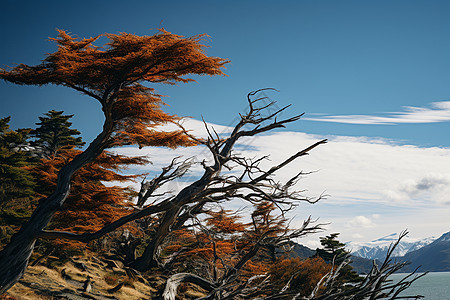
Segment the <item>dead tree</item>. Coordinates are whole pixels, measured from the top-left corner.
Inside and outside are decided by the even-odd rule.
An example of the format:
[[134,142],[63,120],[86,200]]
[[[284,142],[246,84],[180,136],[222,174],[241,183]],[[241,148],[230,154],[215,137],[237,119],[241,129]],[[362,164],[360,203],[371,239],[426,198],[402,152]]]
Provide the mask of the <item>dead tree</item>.
[[348,300],[361,300],[392,299],[418,299],[425,298],[421,295],[405,296],[399,294],[406,290],[413,282],[427,274],[427,272],[421,274],[417,274],[418,269],[406,275],[400,281],[394,283],[389,276],[402,269],[409,262],[392,262],[392,255],[402,238],[407,235],[407,231],[403,231],[399,236],[398,240],[390,246],[385,259],[379,267],[374,259],[371,271],[365,277],[363,281],[353,286],[342,286],[338,281],[341,268],[350,263],[350,258],[348,257],[336,267],[333,262],[330,272],[325,275],[317,284],[315,288],[309,296],[303,298],[295,289],[289,290],[281,290],[264,299],[275,299],[280,300],[284,299],[311,300],[333,300],[337,299]]
[[[58,30],[59,36],[53,40],[58,44],[58,51],[47,55],[40,65],[32,66],[20,64],[8,70],[0,69],[0,79],[22,85],[38,85],[55,84],[73,89],[99,102],[104,116],[104,121],[102,130],[86,149],[62,167],[58,174],[56,188],[50,196],[42,198],[30,218],[11,239],[9,244],[0,252],[0,294],[5,292],[19,280],[26,269],[36,241],[49,223],[56,212],[62,208],[70,190],[70,182],[74,173],[97,158],[107,148],[127,145],[176,147],[182,145],[193,145],[191,141],[180,131],[166,132],[155,130],[156,126],[178,121],[178,117],[167,114],[160,108],[163,103],[160,95],[156,94],[154,89],[142,84],[162,83],[169,84],[194,81],[188,76],[192,74],[215,75],[223,75],[222,68],[228,61],[218,58],[207,56],[204,52],[204,46],[201,42],[203,34],[188,38],[173,34],[162,29],[154,36],[138,36],[126,33],[101,35],[93,38],[81,39],[74,37],[62,30]],[[111,228],[126,223],[137,216],[132,215],[97,233],[88,237],[92,239],[102,235]],[[169,201],[159,206],[153,206],[150,213],[167,210],[172,206]],[[102,47],[93,44],[103,35],[110,40]],[[136,213],[145,215],[150,211]]]
[[[212,129],[205,124],[209,136],[205,139],[201,139],[191,136],[192,139],[208,148],[212,158],[211,162],[201,162],[204,171],[201,177],[183,189],[174,196],[167,195],[159,198],[147,205],[140,203],[143,207],[93,233],[76,234],[67,232],[48,231],[42,230],[39,236],[43,238],[63,238],[87,242],[100,237],[131,221],[162,212],[162,216],[156,225],[155,233],[141,256],[128,265],[139,271],[145,271],[154,266],[160,265],[159,250],[165,239],[173,229],[181,226],[193,216],[201,214],[205,205],[235,199],[241,199],[252,204],[264,201],[272,202],[279,208],[282,214],[292,209],[302,201],[314,203],[322,197],[313,198],[305,197],[299,192],[291,189],[304,173],[299,172],[285,183],[277,182],[274,178],[275,172],[285,167],[295,160],[307,154],[316,147],[327,142],[324,140],[319,141],[308,147],[297,152],[278,164],[266,169],[260,165],[266,157],[255,159],[246,158],[233,153],[233,148],[240,138],[251,137],[276,129],[285,127],[285,125],[299,120],[301,115],[280,120],[276,118],[290,106],[272,111],[275,104],[272,100],[267,104],[267,97],[256,97],[266,88],[248,94],[247,99],[249,107],[248,112],[240,116],[240,120],[228,137],[221,137]],[[172,161],[152,183],[147,185],[149,190],[141,189],[140,194],[147,199],[157,192],[155,187],[167,182],[167,178],[174,179],[182,175],[192,162],[188,160],[183,162]],[[235,172],[223,174],[224,170],[236,169]]]
[[356,285],[354,288],[344,289],[336,284],[336,279],[339,274],[339,269],[344,265],[350,263],[349,259],[344,260],[336,270],[332,271],[324,278],[326,291],[318,296],[314,293],[308,299],[326,300],[339,299],[347,300],[348,299],[394,299],[419,299],[424,297],[420,295],[410,296],[401,296],[399,294],[408,288],[413,282],[427,274],[427,273],[416,274],[418,267],[395,284],[388,277],[401,269],[409,262],[392,262],[392,255],[402,238],[406,236],[408,231],[403,231],[395,243],[391,244],[386,255],[386,258],[379,267],[374,260],[372,269],[362,282]]
[[[199,221],[194,225],[199,227],[201,231],[211,238],[212,249],[213,253],[211,262],[209,262],[211,273],[206,276],[207,278],[191,273],[177,273],[172,275],[167,281],[163,296],[164,300],[171,300],[176,298],[177,294],[177,287],[182,283],[187,282],[198,285],[210,293],[203,299],[251,299],[261,295],[270,295],[268,287],[270,282],[270,275],[266,274],[256,274],[248,278],[242,275],[244,267],[249,261],[256,257],[264,251],[274,247],[282,247],[290,243],[293,239],[302,237],[308,234],[316,232],[321,229],[321,224],[313,225],[311,218],[307,219],[299,229],[292,230],[287,227],[278,227],[279,220],[285,218],[279,215],[266,223],[267,219],[256,221],[254,218],[251,223],[253,226],[253,239],[249,239],[246,235],[241,233],[240,242],[233,245],[234,251],[228,255],[231,257],[228,260],[218,254],[213,232]],[[220,261],[220,268],[218,265],[215,261]],[[258,257],[259,261],[263,258]]]
[[[298,120],[302,115],[280,120],[276,119],[287,107],[276,110],[263,116],[274,107],[274,102],[264,103],[267,97],[253,97],[263,90],[259,90],[249,94],[247,98],[249,106],[248,114],[241,115],[241,119],[228,138],[220,137],[216,132],[205,124],[208,134],[207,139],[198,139],[192,136],[190,137],[198,143],[205,145],[209,150],[212,157],[212,163],[203,162],[204,173],[199,179],[179,192],[171,201],[172,207],[164,212],[163,216],[156,229],[155,235],[144,251],[143,255],[130,265],[138,270],[144,271],[159,262],[158,250],[165,238],[171,231],[174,225],[181,227],[188,218],[202,213],[204,205],[238,198],[253,203],[264,201],[269,201],[275,203],[283,213],[295,207],[299,201],[317,202],[320,197],[316,199],[307,198],[291,189],[296,183],[302,172],[299,173],[284,184],[277,182],[273,179],[274,173],[298,158],[307,154],[310,150],[327,141],[322,140],[296,153],[277,165],[265,170],[260,167],[262,159],[253,160],[233,154],[233,147],[240,138],[251,137],[278,128],[282,128],[287,124]],[[191,162],[186,162],[175,167],[172,161],[168,168],[163,169],[163,177],[173,177],[185,172],[185,165]],[[239,168],[240,170],[229,175],[224,175],[221,171],[225,168],[229,170]],[[170,174],[170,168],[175,170]]]

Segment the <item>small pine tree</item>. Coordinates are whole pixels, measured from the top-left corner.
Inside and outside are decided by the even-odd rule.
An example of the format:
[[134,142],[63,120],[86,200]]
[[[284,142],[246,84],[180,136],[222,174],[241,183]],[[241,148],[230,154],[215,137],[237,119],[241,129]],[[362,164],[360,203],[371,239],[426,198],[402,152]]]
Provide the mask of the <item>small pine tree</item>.
[[11,118],[8,117],[0,119],[0,247],[7,243],[12,235],[17,229],[17,227],[24,223],[28,219],[31,214],[31,209],[30,204],[34,194],[35,183],[34,178],[29,169],[33,163],[34,159],[27,143],[27,139],[29,130],[25,129],[10,130],[8,124]]
[[321,250],[320,248],[316,249],[316,255],[324,259],[327,263],[331,263],[334,259],[335,264],[340,263],[345,257],[349,253],[345,249],[345,244],[344,244],[337,240],[339,233],[333,233],[325,237],[320,237],[320,242],[323,248]]
[[30,153],[19,146],[25,144],[27,139],[29,130],[21,129],[16,131],[10,130],[8,124],[11,118],[7,117],[0,119],[0,207],[12,200],[22,198],[29,198],[33,196],[35,183],[32,176],[27,168],[31,163],[33,159]]
[[[346,257],[350,255],[350,252],[345,249],[345,244],[337,240],[339,233],[333,233],[325,237],[320,238],[321,245],[324,247],[321,249],[317,249],[315,256],[323,258],[325,262],[330,263],[334,262],[335,265],[340,265]],[[343,284],[346,283],[354,283],[359,282],[364,279],[358,275],[348,263],[341,268],[339,275],[339,282]]]
[[56,155],[62,150],[71,149],[75,147],[81,147],[86,143],[83,142],[81,137],[75,137],[81,133],[77,130],[69,127],[73,124],[68,120],[74,116],[72,115],[63,115],[63,111],[58,111],[52,110],[44,114],[44,117],[39,117],[40,122],[36,123],[39,127],[38,127],[30,133],[36,140],[32,143],[42,151],[42,156],[48,158]]

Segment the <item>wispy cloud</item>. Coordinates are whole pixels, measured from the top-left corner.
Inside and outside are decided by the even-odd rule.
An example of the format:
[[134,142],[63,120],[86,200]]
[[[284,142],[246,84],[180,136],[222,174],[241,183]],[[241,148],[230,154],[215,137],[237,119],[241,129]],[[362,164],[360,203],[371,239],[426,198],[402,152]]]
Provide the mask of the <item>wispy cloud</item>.
[[404,111],[397,112],[383,113],[383,115],[325,115],[317,117],[305,118],[305,120],[316,121],[341,123],[352,124],[393,125],[407,123],[425,123],[450,122],[450,101],[441,101],[439,102],[432,102],[429,108],[408,106],[403,107]]

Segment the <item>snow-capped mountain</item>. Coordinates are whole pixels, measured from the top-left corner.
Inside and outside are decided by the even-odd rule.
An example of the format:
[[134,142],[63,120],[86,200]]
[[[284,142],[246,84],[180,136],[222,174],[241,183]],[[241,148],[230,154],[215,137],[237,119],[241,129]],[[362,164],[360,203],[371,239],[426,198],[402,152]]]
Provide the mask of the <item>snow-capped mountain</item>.
[[[348,243],[346,248],[351,251],[353,255],[369,259],[376,259],[383,260],[386,256],[387,251],[390,245],[398,239],[398,233],[394,233],[389,235],[385,236],[367,243]],[[412,239],[405,236],[394,251],[393,256],[403,256],[408,253],[419,249],[433,242],[437,237],[431,237],[423,239]]]
[[410,272],[414,270],[419,267],[421,272],[427,271],[438,272],[446,272],[450,271],[450,232],[447,232],[437,239],[430,244],[423,247],[415,251],[408,252],[404,257],[398,259],[410,262],[411,263],[401,270],[404,272]]

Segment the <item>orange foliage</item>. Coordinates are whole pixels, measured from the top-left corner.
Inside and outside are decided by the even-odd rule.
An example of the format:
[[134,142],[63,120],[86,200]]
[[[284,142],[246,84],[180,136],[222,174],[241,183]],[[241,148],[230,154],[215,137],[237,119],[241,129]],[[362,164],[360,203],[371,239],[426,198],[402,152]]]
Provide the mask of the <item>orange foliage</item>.
[[212,231],[217,234],[234,234],[244,232],[247,226],[238,220],[242,217],[231,212],[233,211],[229,210],[222,209],[216,212],[212,210],[208,212],[209,217],[206,218],[206,225],[209,226]]
[[[136,177],[123,175],[116,172],[131,164],[144,164],[148,162],[146,159],[137,157],[132,158],[116,155],[105,151],[92,163],[88,164],[77,172],[72,177],[70,194],[66,200],[63,209],[55,214],[50,225],[51,229],[56,229],[78,233],[97,231],[107,224],[129,213],[128,207],[129,205],[125,202],[128,198],[127,192],[126,188],[115,186],[107,186],[102,182],[114,181],[123,182]],[[59,156],[54,156],[48,159],[42,159],[40,163],[32,170],[37,178],[40,196],[46,196],[56,187],[57,174],[59,170],[69,158],[70,160],[81,151],[72,149],[62,152]],[[54,241],[54,243],[71,247],[84,247],[82,243],[71,241]]]
[[196,233],[185,229],[179,230],[175,232],[176,236],[175,241],[177,242],[171,244],[166,250],[177,251],[182,247],[189,245],[193,245],[192,249],[184,252],[183,256],[192,258],[196,257],[210,262],[213,258],[215,247],[216,255],[224,259],[228,262],[232,254],[235,250],[236,245],[239,241],[242,232],[246,230],[247,226],[239,221],[240,216],[236,215],[232,215],[230,210],[222,209],[216,212],[212,211],[207,212],[208,216],[205,220],[206,226],[200,232]]
[[279,291],[290,281],[289,290],[294,290],[300,292],[302,296],[310,295],[313,290],[322,277],[326,275],[331,270],[331,266],[328,264],[320,257],[308,258],[303,260],[297,257],[298,258],[290,258],[286,259],[280,258],[275,264],[271,265],[268,271],[272,279],[275,288]]
[[[200,231],[196,231],[184,229],[173,232],[173,236],[170,243],[165,249],[168,253],[174,253],[184,248],[179,257],[183,262],[190,261],[190,265],[194,265],[193,261],[202,261],[203,266],[207,265],[209,270],[209,274],[213,274],[212,269],[216,267],[219,276],[224,274],[228,268],[236,265],[258,242],[262,236],[270,236],[274,237],[286,231],[283,220],[273,217],[270,213],[276,208],[272,203],[264,202],[255,205],[251,223],[244,223],[240,221],[241,216],[234,213],[230,210],[221,209],[217,211],[208,210],[203,226],[200,226]],[[267,273],[275,258],[275,248],[271,248],[261,247],[252,258],[247,261],[242,268],[239,273],[241,279],[247,279],[253,276]]]
[[[164,123],[177,121],[178,117],[164,113],[161,109],[162,102],[161,96],[155,93],[154,89],[141,85],[145,82],[173,84],[195,80],[184,77],[190,74],[209,75],[223,75],[222,68],[228,61],[220,58],[207,56],[204,51],[205,45],[201,44],[205,35],[198,35],[188,38],[161,29],[158,34],[150,36],[139,36],[127,33],[113,34],[105,34],[92,38],[79,39],[68,34],[62,30],[58,30],[58,38],[50,38],[58,44],[58,51],[47,55],[42,64],[35,66],[21,64],[9,70],[0,70],[0,78],[20,85],[36,85],[53,84],[67,86],[94,98],[100,102],[104,113],[113,123],[106,147],[134,144],[141,146],[162,146],[175,147],[181,145],[191,145],[192,141],[180,131],[166,132],[157,131],[155,127]],[[93,44],[102,35],[110,40],[102,47],[98,47]]]

